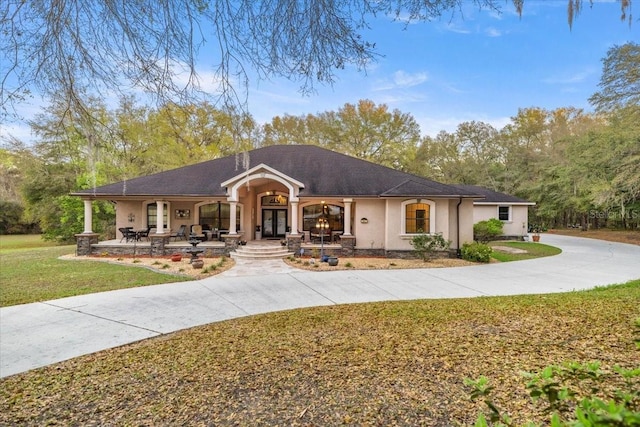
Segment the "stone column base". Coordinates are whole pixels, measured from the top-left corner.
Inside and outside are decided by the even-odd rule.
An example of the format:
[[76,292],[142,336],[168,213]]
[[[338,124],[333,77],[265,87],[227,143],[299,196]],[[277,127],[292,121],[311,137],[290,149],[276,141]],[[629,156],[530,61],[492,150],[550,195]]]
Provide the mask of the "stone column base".
[[150,256],[162,256],[166,255],[165,250],[166,245],[169,243],[170,238],[170,234],[159,234],[155,233],[148,235],[151,242]]
[[239,245],[239,243],[242,238],[241,234],[231,235],[228,234],[224,236],[225,247],[224,251],[225,255],[229,256],[231,252],[235,251]]
[[95,233],[83,233],[75,235],[77,244],[76,255],[81,256],[86,256],[91,255],[91,245],[98,243],[99,234]]
[[355,253],[355,247],[356,239],[354,235],[349,236],[341,235],[340,238],[340,243],[342,247],[342,255],[346,257],[353,257]]
[[302,240],[302,235],[289,235],[287,239],[287,248],[289,252],[294,252],[295,254],[299,254],[301,246]]

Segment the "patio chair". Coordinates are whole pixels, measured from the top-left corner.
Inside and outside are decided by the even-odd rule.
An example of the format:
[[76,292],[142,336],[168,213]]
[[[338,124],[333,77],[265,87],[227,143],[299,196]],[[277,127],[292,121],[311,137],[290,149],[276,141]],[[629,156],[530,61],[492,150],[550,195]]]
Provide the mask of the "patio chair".
[[131,240],[135,241],[137,237],[137,233],[132,230],[131,228],[127,228],[123,227],[118,229],[122,234],[122,237],[120,241],[121,243],[124,238],[125,242],[129,242]]
[[147,229],[142,231],[139,231],[137,236],[138,240],[142,240],[140,239],[144,238],[147,240],[149,240],[149,236],[150,232],[153,227],[147,227]]
[[179,240],[177,239],[186,240],[186,225],[182,224],[179,228],[176,233],[172,233],[170,234],[170,238],[174,238],[174,241]]
[[191,236],[199,240],[206,240],[207,238],[205,234],[203,233],[203,229],[201,225],[197,224],[195,224],[191,226]]

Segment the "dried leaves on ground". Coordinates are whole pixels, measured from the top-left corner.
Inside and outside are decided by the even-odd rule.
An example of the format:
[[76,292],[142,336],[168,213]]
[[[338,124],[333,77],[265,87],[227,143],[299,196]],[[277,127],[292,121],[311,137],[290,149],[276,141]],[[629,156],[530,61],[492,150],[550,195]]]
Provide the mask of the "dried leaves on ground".
[[627,368],[640,366],[640,352],[634,348],[633,322],[640,314],[640,280],[624,286],[564,294],[446,300],[428,300],[324,307],[267,314],[208,325],[79,358],[1,380],[0,385],[0,425],[260,425],[271,426],[380,425],[416,425],[437,426],[472,425],[482,405],[469,399],[470,390],[464,385],[464,379],[488,376],[496,387],[495,403],[521,423],[526,419],[541,420],[540,407],[530,404],[521,373],[568,360],[586,362],[599,359],[607,370],[617,364]]
[[572,229],[557,229],[549,230],[549,234],[557,234],[578,237],[591,238],[609,241],[616,242],[640,245],[640,230],[622,230],[600,229],[595,229],[584,231],[574,228]]

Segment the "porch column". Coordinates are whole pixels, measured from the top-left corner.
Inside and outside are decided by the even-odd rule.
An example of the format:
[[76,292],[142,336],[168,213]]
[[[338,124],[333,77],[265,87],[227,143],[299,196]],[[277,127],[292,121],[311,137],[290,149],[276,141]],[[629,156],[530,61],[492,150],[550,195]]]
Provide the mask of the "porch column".
[[298,204],[300,204],[296,201],[297,202],[291,202],[291,222],[292,226],[291,228],[290,235],[298,235]]
[[93,233],[92,228],[92,201],[90,200],[84,200],[84,229],[83,233]]
[[164,206],[164,202],[161,200],[157,201],[156,202],[157,206],[156,221],[157,226],[156,230],[156,234],[163,234],[164,232],[163,214]]
[[236,213],[237,207],[237,202],[230,202],[230,224],[229,235],[237,235],[237,220],[236,216],[237,212]]
[[351,213],[352,199],[344,199],[344,235],[349,236],[351,235]]

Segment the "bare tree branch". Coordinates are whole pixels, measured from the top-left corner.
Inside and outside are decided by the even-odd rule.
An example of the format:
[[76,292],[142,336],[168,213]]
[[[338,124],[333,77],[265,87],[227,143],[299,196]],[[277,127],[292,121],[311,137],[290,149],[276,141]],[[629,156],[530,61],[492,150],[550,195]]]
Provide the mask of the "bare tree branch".
[[[139,91],[159,103],[170,101],[177,103],[207,100],[226,105],[244,105],[251,70],[260,79],[283,77],[299,82],[302,94],[313,93],[316,84],[332,84],[338,70],[350,65],[362,70],[379,56],[374,43],[361,35],[369,20],[379,14],[407,22],[432,20],[446,13],[461,13],[468,0],[228,0],[30,0],[5,0],[0,8],[0,107],[5,115],[26,97],[33,93],[64,98],[70,107],[83,109],[83,100],[89,96],[99,97],[127,95]],[[196,66],[198,59],[205,54],[216,59],[214,90],[205,90]],[[472,0],[475,6],[497,10],[510,0]],[[584,0],[567,0],[571,26]],[[631,7],[631,0],[620,0],[623,16]],[[520,14],[524,0],[511,0]]]

